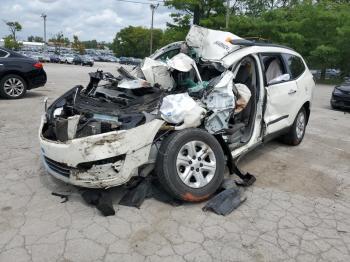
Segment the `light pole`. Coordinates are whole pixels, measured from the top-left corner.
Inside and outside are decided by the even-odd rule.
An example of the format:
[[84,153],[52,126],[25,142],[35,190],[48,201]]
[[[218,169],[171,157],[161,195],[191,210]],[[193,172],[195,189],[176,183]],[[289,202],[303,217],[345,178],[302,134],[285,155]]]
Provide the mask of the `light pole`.
[[154,15],[154,11],[159,5],[158,3],[157,5],[151,4],[150,7],[152,12],[151,23],[150,39],[150,55],[152,54],[153,42],[153,29]]
[[226,13],[226,30],[228,30],[229,22],[230,8],[230,0],[227,0]]
[[43,18],[44,24],[44,43],[46,46],[46,21],[47,15],[43,13],[41,16]]

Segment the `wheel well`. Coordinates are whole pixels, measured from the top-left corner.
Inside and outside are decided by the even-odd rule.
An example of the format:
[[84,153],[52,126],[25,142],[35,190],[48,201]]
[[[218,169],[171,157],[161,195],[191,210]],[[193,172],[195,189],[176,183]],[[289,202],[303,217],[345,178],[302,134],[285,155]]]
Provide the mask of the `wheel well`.
[[30,87],[28,87],[29,85],[28,80],[26,78],[22,73],[18,71],[10,70],[11,71],[7,71],[2,74],[0,78],[0,80],[4,77],[8,75],[12,75],[11,74],[20,76],[26,83],[28,88]]
[[308,101],[304,103],[302,107],[305,109],[307,118],[307,123],[308,123],[310,115],[310,102]]

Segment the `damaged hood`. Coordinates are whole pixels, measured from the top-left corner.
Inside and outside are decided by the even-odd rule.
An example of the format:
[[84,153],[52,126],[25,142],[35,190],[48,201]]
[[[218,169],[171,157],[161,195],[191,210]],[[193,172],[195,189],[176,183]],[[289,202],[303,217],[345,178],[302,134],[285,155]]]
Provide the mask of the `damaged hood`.
[[186,42],[188,46],[194,48],[196,51],[198,56],[204,60],[212,60],[216,61],[221,59],[228,54],[233,51],[240,47],[231,43],[232,40],[236,40],[243,39],[229,32],[214,30],[194,25],[193,24],[186,38]]

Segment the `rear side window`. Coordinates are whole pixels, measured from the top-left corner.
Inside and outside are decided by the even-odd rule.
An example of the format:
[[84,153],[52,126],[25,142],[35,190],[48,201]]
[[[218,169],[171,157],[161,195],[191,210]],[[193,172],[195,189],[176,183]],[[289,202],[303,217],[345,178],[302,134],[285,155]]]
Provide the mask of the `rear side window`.
[[0,49],[0,58],[2,58],[8,55],[8,53]]
[[280,77],[286,74],[288,74],[287,70],[283,62],[282,56],[278,54],[263,54],[262,57],[262,61],[264,65],[265,69],[265,75],[267,84],[271,84],[273,83],[280,82]]
[[305,66],[301,58],[297,56],[286,54],[285,56],[288,66],[290,70],[292,79],[295,79],[302,75],[305,70]]

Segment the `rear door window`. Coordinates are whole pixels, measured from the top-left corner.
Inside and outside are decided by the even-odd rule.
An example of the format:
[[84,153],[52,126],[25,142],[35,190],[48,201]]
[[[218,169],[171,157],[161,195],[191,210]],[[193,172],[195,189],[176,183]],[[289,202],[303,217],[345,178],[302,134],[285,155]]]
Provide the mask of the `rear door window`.
[[262,54],[261,58],[264,65],[266,82],[268,85],[274,83],[281,82],[280,78],[285,75],[288,74],[287,68],[286,68],[281,55],[279,54]]
[[296,79],[303,74],[305,70],[305,66],[304,63],[300,57],[288,54],[285,54],[284,56],[285,58],[291,74],[292,79]]

